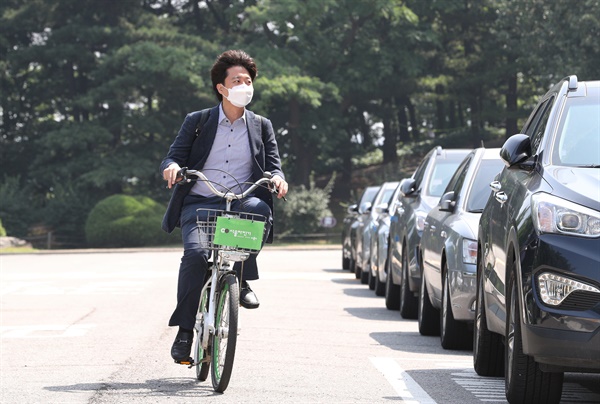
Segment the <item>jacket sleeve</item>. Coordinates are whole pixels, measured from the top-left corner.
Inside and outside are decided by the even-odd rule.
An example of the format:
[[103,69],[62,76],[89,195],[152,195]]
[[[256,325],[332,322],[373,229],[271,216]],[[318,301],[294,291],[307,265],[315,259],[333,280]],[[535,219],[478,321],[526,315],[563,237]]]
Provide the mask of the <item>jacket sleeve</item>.
[[160,164],[160,175],[171,163],[176,163],[183,168],[188,160],[195,137],[195,130],[199,117],[199,112],[195,112],[187,115],[174,141],[170,147],[167,155]]
[[262,133],[265,152],[265,171],[271,172],[271,174],[280,176],[281,178],[286,179],[282,170],[280,157],[277,143],[271,121],[269,119],[262,117]]

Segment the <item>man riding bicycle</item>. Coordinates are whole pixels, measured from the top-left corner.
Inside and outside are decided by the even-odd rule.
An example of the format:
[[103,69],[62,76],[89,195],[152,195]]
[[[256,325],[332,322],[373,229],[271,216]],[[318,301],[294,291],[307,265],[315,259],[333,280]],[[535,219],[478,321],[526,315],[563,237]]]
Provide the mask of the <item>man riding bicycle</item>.
[[[277,198],[283,198],[289,189],[282,169],[276,140],[271,121],[244,108],[252,100],[253,90],[252,84],[258,72],[254,59],[241,50],[229,50],[219,55],[211,70],[212,85],[220,104],[212,108],[191,113],[187,115],[177,136],[160,166],[163,177],[170,188],[179,181],[178,174],[182,166],[202,171],[218,190],[241,193],[268,171],[273,175],[272,181],[278,191]],[[177,305],[169,321],[169,326],[180,326],[170,353],[176,362],[189,359],[193,338],[193,330],[202,287],[208,268],[209,251],[200,247],[196,219],[197,208],[224,209],[224,200],[213,193],[203,181],[178,184],[174,190],[162,223],[162,229],[170,233],[177,227],[181,227],[184,250],[179,269],[177,297]],[[270,191],[259,188],[246,199],[233,201],[232,210],[259,214],[266,217],[266,242],[272,242],[273,202]],[[247,282],[258,279],[256,255],[252,255],[243,263],[237,262],[234,268],[241,279],[240,304],[246,308],[258,308],[259,301]]]

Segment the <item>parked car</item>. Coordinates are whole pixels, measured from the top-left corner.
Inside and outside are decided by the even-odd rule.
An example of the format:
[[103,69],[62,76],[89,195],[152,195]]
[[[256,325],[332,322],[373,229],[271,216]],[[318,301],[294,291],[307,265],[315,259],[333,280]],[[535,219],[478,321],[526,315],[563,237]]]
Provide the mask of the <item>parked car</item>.
[[474,366],[477,373],[484,376],[505,376],[505,390],[508,401],[512,403],[538,402],[557,403],[561,400],[563,372],[600,372],[600,81],[579,82],[574,75],[562,80],[543,96],[523,127],[522,133],[510,137],[503,145],[500,154],[506,165],[496,181],[491,184],[492,192],[480,219],[478,236],[476,317],[474,329]]
[[417,299],[421,281],[421,269],[419,263],[419,246],[425,218],[432,207],[436,205],[452,175],[460,163],[470,151],[470,149],[447,149],[437,146],[430,151],[423,159],[412,176],[401,181],[400,186],[399,201],[394,212],[390,212],[390,238],[389,258],[392,278],[390,286],[385,288],[390,293],[389,300],[400,298],[399,306],[400,312],[403,318],[417,318],[418,303]]
[[367,284],[370,270],[371,239],[377,231],[377,219],[382,210],[374,209],[379,205],[388,201],[398,185],[398,182],[384,182],[374,199],[372,206],[369,210],[369,214],[366,218],[362,234],[361,252],[357,256],[357,265],[359,265],[361,283]]
[[359,212],[359,206],[367,202],[372,202],[379,188],[378,186],[371,186],[364,189],[358,204],[353,204],[347,207],[347,216],[343,219],[342,236],[341,235],[342,243],[342,269],[351,269],[353,257],[352,236],[352,232],[356,229]]
[[369,278],[369,287],[374,290],[377,296],[384,296],[386,285],[388,269],[388,248],[390,217],[390,211],[394,210],[395,206],[398,202],[398,195],[400,190],[399,184],[386,205],[383,208],[378,220],[377,237],[372,238],[371,270],[371,274]]
[[450,180],[437,206],[430,211],[425,220],[423,233],[420,244],[421,257],[420,261],[423,272],[419,298],[418,322],[419,330],[422,335],[440,335],[441,344],[444,349],[467,349],[472,347],[472,324],[475,312],[477,237],[479,219],[490,194],[489,183],[497,176],[504,166],[499,154],[500,148],[489,149],[477,148],[467,155]]
[[391,182],[384,182],[376,195],[363,229],[363,234],[362,249],[359,262],[361,271],[360,279],[361,283],[369,283],[369,274],[371,271],[371,240],[377,232],[378,221],[377,220],[379,216],[385,208],[384,204],[387,203],[398,186],[398,182],[393,181]]
[[355,222],[352,224],[350,232],[350,248],[351,252],[350,269],[351,272],[355,273],[356,278],[360,278],[362,271],[359,265],[357,265],[357,261],[359,258],[362,251],[362,235],[365,223],[370,213],[373,201],[381,186],[376,186],[368,187],[363,194],[360,201]]

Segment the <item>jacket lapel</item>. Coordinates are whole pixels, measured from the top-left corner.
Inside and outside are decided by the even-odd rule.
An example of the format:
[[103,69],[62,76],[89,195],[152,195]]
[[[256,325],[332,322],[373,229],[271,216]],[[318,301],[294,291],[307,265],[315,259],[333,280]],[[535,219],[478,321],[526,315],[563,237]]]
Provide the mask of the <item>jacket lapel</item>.
[[216,136],[219,114],[219,108],[218,105],[211,109],[209,117],[205,124],[203,126],[199,136],[195,141],[191,153],[192,158],[199,162],[192,168],[198,170],[202,169],[208,157]]

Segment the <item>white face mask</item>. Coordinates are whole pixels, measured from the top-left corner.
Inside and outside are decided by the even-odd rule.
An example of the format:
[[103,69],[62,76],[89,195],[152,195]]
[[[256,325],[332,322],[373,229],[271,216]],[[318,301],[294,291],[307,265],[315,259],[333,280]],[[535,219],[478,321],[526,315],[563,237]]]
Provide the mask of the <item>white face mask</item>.
[[253,85],[240,84],[229,89],[229,96],[223,96],[228,100],[236,107],[243,108],[251,102],[253,95]]

